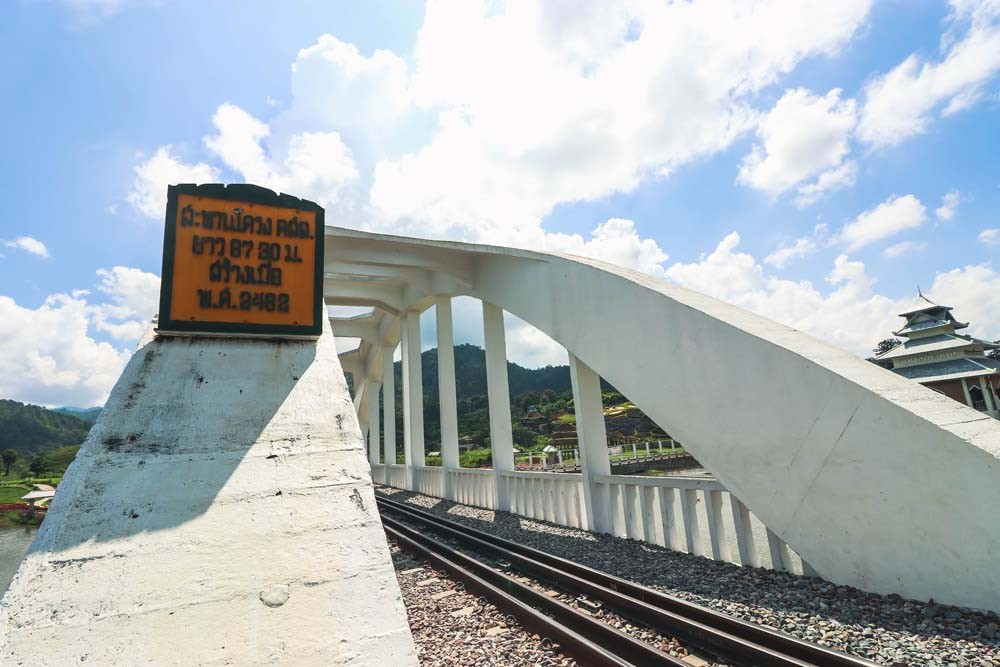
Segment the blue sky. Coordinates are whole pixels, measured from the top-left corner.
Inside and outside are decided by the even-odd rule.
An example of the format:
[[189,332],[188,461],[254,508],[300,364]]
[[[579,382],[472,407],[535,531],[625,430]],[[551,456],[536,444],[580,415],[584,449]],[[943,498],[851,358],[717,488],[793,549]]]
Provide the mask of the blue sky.
[[[598,3],[352,2],[208,3],[179,0],[25,0],[0,6],[0,48],[11,67],[1,83],[6,142],[0,190],[8,210],[0,226],[0,359],[7,370],[0,395],[38,403],[90,405],[102,402],[156,306],[166,184],[194,180],[249,181],[318,200],[327,207],[327,223],[420,236],[464,239],[587,254],[634,267],[765,314],[861,354],[896,325],[895,314],[912,301],[917,285],[973,323],[975,335],[1000,337],[1000,2],[721,2],[680,4],[637,1]],[[560,351],[517,321],[511,323],[509,356],[528,365],[560,362]],[[459,339],[477,340],[472,307],[459,328]]]

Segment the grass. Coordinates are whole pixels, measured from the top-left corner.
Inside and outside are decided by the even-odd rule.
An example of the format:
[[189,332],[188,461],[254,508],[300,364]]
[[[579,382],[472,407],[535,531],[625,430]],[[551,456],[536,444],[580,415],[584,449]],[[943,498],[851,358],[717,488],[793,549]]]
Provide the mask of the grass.
[[17,503],[22,502],[21,497],[30,491],[32,487],[25,485],[0,486],[0,504]]
[[14,479],[9,480],[5,478],[0,483],[0,488],[8,486],[29,486],[36,483],[43,484],[48,484],[56,487],[61,481],[61,476],[55,476],[53,477],[30,478]]

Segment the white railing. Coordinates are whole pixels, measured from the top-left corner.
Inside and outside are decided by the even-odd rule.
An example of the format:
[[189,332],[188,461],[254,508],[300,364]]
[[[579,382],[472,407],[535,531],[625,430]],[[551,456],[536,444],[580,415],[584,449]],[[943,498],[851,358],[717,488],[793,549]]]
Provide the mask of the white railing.
[[586,522],[583,502],[582,475],[577,473],[514,472],[505,472],[501,474],[506,485],[512,513],[575,528],[584,528]]
[[415,466],[413,470],[414,476],[414,491],[426,495],[443,498],[445,495],[445,472],[443,468],[439,466]]
[[595,482],[607,486],[610,511],[610,532],[615,536],[641,540],[675,550],[738,564],[799,572],[808,571],[809,567],[792,550],[716,480],[693,477],[673,476],[655,477],[612,475],[596,475]]
[[[594,479],[598,485],[606,487],[610,533],[615,536],[645,541],[671,549],[737,564],[810,574],[812,569],[792,550],[715,479],[679,476],[652,477],[617,475],[597,475]],[[582,474],[517,471],[501,473],[512,513],[573,528],[587,529]],[[436,497],[445,497],[447,475],[455,502],[491,509],[495,507],[495,477],[493,469],[414,467],[414,491]],[[373,480],[400,489],[405,488],[405,465],[372,465]]]
[[447,473],[451,480],[453,499],[456,502],[495,510],[495,478],[493,470],[489,469],[463,468],[448,468]]
[[385,467],[385,485],[401,489],[405,489],[407,485],[406,482],[406,466],[402,464],[391,464],[383,467]]

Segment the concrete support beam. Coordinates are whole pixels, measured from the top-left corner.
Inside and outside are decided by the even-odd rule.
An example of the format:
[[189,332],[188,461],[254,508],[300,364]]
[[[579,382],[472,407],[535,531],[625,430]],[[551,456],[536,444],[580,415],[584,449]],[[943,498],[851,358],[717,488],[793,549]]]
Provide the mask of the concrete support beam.
[[371,383],[368,388],[370,394],[367,401],[368,447],[369,459],[370,463],[379,464],[380,431],[379,426],[380,417],[379,404],[379,392],[380,388],[377,383]]
[[382,380],[383,394],[383,434],[384,463],[389,466],[396,463],[395,377],[394,370],[394,348],[385,348],[383,352],[383,376]]
[[[441,444],[442,464],[445,469],[459,467],[457,412],[457,403],[454,354],[452,303],[450,296],[437,297],[435,308],[438,366]],[[445,473],[445,498],[453,501],[452,475]]]
[[485,353],[490,424],[491,445],[496,494],[496,509],[509,512],[510,506],[509,497],[505,479],[501,473],[514,470],[514,462],[508,379],[503,310],[497,306],[483,301],[483,312]]
[[582,472],[587,528],[592,531],[606,533],[611,532],[611,519],[609,515],[610,500],[607,486],[596,482],[595,476],[611,475],[599,375],[570,352],[569,361]]
[[401,319],[401,327],[404,435],[404,457],[406,468],[406,476],[407,490],[413,490],[413,466],[423,466],[425,461],[421,353],[419,312],[409,311]]
[[398,286],[382,284],[377,282],[348,280],[325,280],[324,285],[324,299],[328,305],[363,306],[378,308],[395,316],[402,310],[404,301],[402,289]]

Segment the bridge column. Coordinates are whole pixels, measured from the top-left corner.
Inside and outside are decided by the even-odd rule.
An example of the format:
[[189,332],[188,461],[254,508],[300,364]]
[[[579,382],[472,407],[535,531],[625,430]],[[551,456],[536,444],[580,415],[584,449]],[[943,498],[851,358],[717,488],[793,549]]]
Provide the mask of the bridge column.
[[369,393],[368,406],[368,416],[367,420],[368,424],[368,450],[370,463],[379,464],[380,429],[379,428],[379,392],[380,388],[378,383],[370,382],[368,389]]
[[419,312],[412,311],[405,314],[401,319],[404,436],[404,459],[406,467],[406,490],[414,490],[414,466],[423,466],[425,462],[421,354]]
[[495,509],[505,511],[510,511],[509,495],[503,472],[514,470],[514,462],[508,379],[503,310],[497,306],[483,301],[484,337],[492,456],[495,479]]
[[450,296],[437,297],[435,310],[436,314],[436,328],[438,365],[441,448],[445,495],[448,500],[455,500],[452,485],[453,480],[447,469],[460,467],[458,444],[457,407],[454,354],[452,305]]
[[[383,446],[385,465],[392,465],[396,463],[396,447],[395,392],[394,363],[393,359],[395,348],[385,348],[383,352],[383,379],[382,383],[383,389]],[[386,477],[384,481],[388,482],[389,469],[386,469]]]
[[587,529],[595,532],[608,533],[611,529],[609,510],[610,502],[607,485],[595,482],[596,475],[611,475],[599,375],[570,352],[569,362],[574,403],[587,524]]

